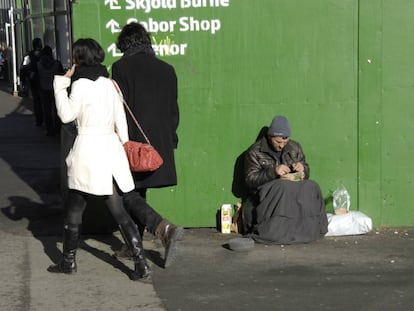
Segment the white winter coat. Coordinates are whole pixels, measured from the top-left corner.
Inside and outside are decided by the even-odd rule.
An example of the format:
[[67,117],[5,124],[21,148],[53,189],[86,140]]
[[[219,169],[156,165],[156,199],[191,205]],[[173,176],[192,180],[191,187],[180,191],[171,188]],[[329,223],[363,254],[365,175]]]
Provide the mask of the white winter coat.
[[109,195],[113,193],[113,177],[122,192],[129,192],[134,188],[134,184],[123,145],[129,139],[128,134],[126,117],[122,102],[111,80],[102,76],[95,81],[83,78],[77,80],[72,84],[70,96],[68,96],[67,89],[70,85],[70,78],[62,76],[54,76],[54,89],[58,114],[63,123],[76,122],[78,133],[73,146],[66,159],[69,188],[96,195]]

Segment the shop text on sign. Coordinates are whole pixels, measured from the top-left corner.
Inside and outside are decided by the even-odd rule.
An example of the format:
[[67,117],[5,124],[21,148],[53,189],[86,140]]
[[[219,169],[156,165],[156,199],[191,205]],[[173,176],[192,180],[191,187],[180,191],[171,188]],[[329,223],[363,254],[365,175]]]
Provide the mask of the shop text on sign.
[[220,7],[229,7],[229,0],[126,0],[126,5],[125,9],[130,10],[142,10],[146,13],[150,12],[157,9],[174,9],[178,7],[183,8],[197,8]]
[[[175,42],[176,38],[175,34],[178,32],[184,33],[189,32],[202,32],[214,35],[220,31],[222,26],[221,20],[217,18],[198,18],[196,11],[211,8],[228,8],[230,5],[230,0],[103,0],[105,5],[111,10],[125,10],[126,12],[133,11],[141,12],[143,16],[126,18],[126,24],[133,22],[138,22],[142,24],[151,35],[154,50],[157,55],[166,56],[185,55],[188,49],[188,44],[184,42]],[[186,16],[180,16],[174,19],[163,20],[159,20],[153,17],[145,15],[156,10],[162,10],[165,9],[172,11],[175,9],[182,11],[182,9],[187,9],[192,12]],[[124,23],[112,19],[106,23],[106,28],[113,33],[119,32]],[[114,58],[123,55],[117,52],[115,44],[111,44],[107,50]]]
[[[178,21],[174,20],[166,21],[158,21],[151,18],[145,21],[134,18],[128,19],[127,23],[135,22],[139,22],[145,27],[147,31],[151,33],[166,32],[171,33],[177,30],[181,32],[206,31],[210,32],[211,34],[215,34],[221,28],[221,24],[220,20],[216,19],[208,20],[199,20],[195,18],[190,16],[191,17],[180,17]],[[176,30],[177,23],[178,25]]]

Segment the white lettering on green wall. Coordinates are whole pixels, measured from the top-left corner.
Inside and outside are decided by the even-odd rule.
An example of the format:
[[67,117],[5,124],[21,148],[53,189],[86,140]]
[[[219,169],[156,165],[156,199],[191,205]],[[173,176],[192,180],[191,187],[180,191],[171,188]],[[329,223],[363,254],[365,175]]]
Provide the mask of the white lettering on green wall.
[[220,20],[216,19],[210,20],[198,20],[193,17],[181,17],[179,20],[180,28],[179,30],[183,32],[192,31],[210,31],[212,35],[213,34],[214,34],[220,29],[221,25],[221,24]]
[[128,10],[142,10],[146,13],[148,13],[152,11],[150,10],[161,9],[172,9],[176,8],[176,0],[126,0],[126,7],[124,7]]
[[[177,8],[177,4],[176,0],[125,0],[126,4],[125,9],[130,10],[141,10],[147,13],[151,12],[152,10],[161,9],[172,9]],[[229,2],[231,0],[180,0],[180,8],[197,8],[220,7],[227,7],[230,5]]]
[[157,21],[152,18],[150,18],[146,21],[142,21],[142,20],[139,21],[135,18],[131,18],[127,20],[127,24],[131,23],[132,22],[138,22],[142,24],[146,29],[147,31],[151,33],[164,32],[174,32],[174,28],[176,23],[176,21]]
[[187,44],[185,43],[183,44],[162,44],[156,45],[158,44],[153,44],[152,46],[156,55],[163,56],[185,55]]
[[[213,34],[220,30],[221,26],[221,22],[217,19],[207,20],[198,20],[193,17],[180,17],[179,22],[180,26],[179,31],[186,32],[192,32],[207,31]],[[146,28],[148,32],[153,33],[164,32],[173,33],[175,30],[176,21],[159,21],[149,18],[145,21],[134,18],[127,19],[127,23],[135,22],[139,22]]]
[[111,10],[120,10],[121,8],[122,7],[118,5],[118,0],[105,0],[104,4],[109,6]]
[[216,7],[228,7],[229,5],[229,0],[181,0],[181,8],[197,8]]
[[[124,21],[117,20],[118,14],[114,15],[110,14],[111,18],[105,25],[106,30],[112,34],[120,32],[123,25],[133,22],[138,22],[142,24],[151,35],[152,45],[156,54],[160,56],[171,56],[186,55],[191,47],[184,38],[188,38],[192,36],[190,33],[207,33],[211,35],[216,35],[222,31],[222,23],[221,18],[209,15],[206,19],[206,12],[215,14],[219,8],[227,9],[230,5],[230,0],[101,0],[108,9],[112,10],[125,10]],[[111,53],[113,57],[118,57],[123,54],[118,52],[113,41],[108,45],[107,52]],[[157,10],[169,10],[166,14],[162,14],[166,19],[161,18],[157,20]],[[180,33],[188,33],[181,37]],[[202,14],[200,17],[198,11]]]

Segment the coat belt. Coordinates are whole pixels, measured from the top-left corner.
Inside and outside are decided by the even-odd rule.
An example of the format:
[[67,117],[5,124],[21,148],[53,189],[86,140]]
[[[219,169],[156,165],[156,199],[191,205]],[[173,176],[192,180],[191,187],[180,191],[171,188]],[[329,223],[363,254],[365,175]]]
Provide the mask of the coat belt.
[[77,127],[78,135],[107,135],[114,134],[114,128],[107,128],[89,127]]

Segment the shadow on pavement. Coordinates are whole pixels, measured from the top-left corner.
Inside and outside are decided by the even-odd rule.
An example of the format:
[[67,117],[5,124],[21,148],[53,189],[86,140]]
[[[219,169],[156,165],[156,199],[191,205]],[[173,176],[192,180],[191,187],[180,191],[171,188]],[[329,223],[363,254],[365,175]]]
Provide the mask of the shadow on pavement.
[[[0,227],[2,231],[18,235],[31,234],[42,243],[46,255],[50,258],[51,262],[57,262],[61,256],[61,249],[58,245],[61,241],[63,222],[63,190],[66,186],[62,177],[62,164],[65,152],[69,150],[74,137],[69,135],[66,127],[62,127],[62,135],[57,137],[46,136],[46,130],[42,127],[35,126],[31,97],[16,97],[11,95],[11,86],[6,82],[0,79],[0,187],[4,195],[0,198]],[[79,247],[123,272],[130,270],[122,262],[112,256],[112,254],[91,246],[86,240],[91,239],[109,245],[112,251],[119,250],[123,244],[120,238],[113,234],[117,230],[117,226],[105,206],[99,205],[92,201],[88,205],[83,218],[82,237]],[[159,253],[151,250],[148,254],[148,259],[161,267],[163,262]],[[56,235],[56,240],[49,238]]]

